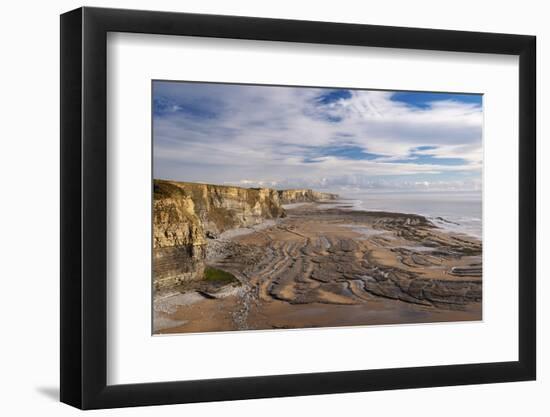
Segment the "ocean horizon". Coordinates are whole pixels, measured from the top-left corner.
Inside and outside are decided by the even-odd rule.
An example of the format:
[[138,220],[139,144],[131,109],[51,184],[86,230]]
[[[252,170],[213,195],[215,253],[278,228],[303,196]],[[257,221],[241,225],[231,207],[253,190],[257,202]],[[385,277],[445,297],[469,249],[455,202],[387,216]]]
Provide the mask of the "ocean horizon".
[[433,223],[442,229],[465,234],[482,239],[482,195],[480,191],[414,191],[381,191],[337,192],[342,199],[350,202],[356,210],[383,211],[416,214],[425,216]]

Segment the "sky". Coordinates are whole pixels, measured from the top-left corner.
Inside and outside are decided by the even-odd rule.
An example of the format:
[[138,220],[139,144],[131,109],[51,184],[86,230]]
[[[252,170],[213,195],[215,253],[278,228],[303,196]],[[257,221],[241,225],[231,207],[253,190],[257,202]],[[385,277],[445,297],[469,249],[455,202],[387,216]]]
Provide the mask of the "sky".
[[373,190],[476,191],[481,189],[482,148],[482,95],[324,88],[153,81],[153,153],[155,178],[253,187],[288,188],[309,188],[339,192]]

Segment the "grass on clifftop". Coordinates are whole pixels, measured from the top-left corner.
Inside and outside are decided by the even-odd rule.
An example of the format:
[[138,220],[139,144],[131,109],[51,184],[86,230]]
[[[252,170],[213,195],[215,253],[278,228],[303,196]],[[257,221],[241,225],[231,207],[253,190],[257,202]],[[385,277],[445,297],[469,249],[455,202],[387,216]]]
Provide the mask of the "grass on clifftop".
[[211,267],[206,267],[204,273],[204,280],[209,282],[230,283],[238,281],[234,275],[225,271]]

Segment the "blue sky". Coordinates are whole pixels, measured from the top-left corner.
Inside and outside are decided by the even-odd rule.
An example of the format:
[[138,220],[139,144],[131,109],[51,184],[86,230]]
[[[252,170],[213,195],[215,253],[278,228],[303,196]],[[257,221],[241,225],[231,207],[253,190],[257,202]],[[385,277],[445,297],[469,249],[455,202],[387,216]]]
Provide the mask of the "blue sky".
[[432,102],[448,100],[451,101],[456,101],[462,103],[469,103],[481,106],[482,102],[482,95],[478,94],[453,94],[447,93],[415,92],[395,92],[390,99],[393,101],[402,102],[409,105],[420,108],[425,109],[429,108]]
[[478,190],[481,186],[482,142],[482,95],[421,92],[409,92],[199,83],[154,81],[153,87],[154,178],[279,188],[306,187],[339,191],[379,188],[388,189]]

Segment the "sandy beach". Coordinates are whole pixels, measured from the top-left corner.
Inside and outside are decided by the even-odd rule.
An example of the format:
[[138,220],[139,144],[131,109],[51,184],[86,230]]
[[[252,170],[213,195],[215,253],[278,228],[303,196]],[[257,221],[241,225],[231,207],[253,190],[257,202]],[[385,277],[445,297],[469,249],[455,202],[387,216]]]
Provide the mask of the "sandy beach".
[[422,216],[411,214],[351,210],[345,201],[286,205],[286,217],[248,228],[230,230],[209,240],[205,266],[228,272],[236,278],[235,282],[226,283],[202,281],[185,283],[169,290],[156,292],[153,307],[155,333],[175,333],[347,326],[481,320],[482,279],[481,242],[476,238],[439,229]]

